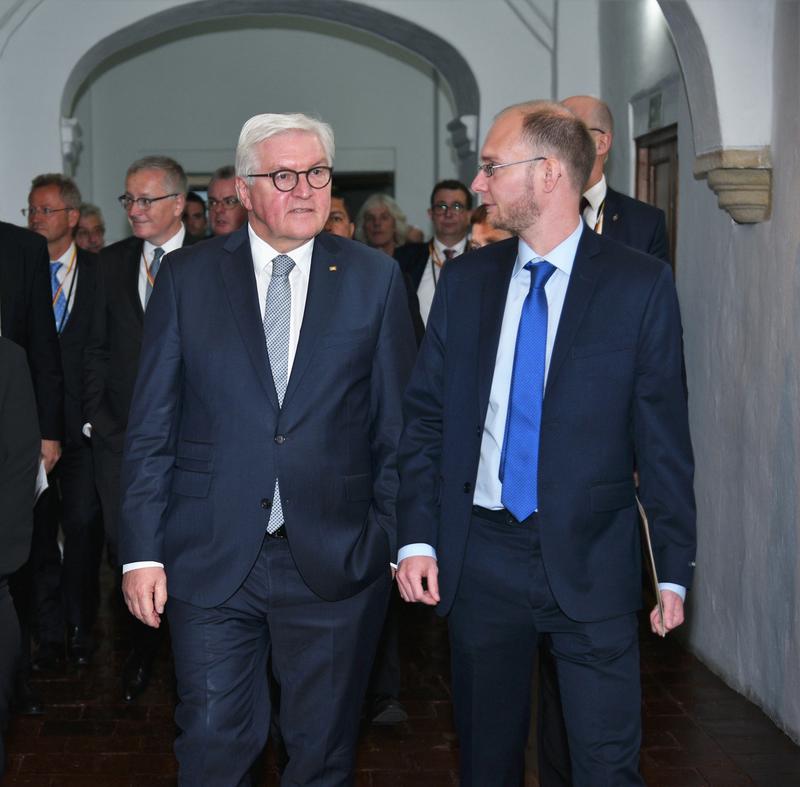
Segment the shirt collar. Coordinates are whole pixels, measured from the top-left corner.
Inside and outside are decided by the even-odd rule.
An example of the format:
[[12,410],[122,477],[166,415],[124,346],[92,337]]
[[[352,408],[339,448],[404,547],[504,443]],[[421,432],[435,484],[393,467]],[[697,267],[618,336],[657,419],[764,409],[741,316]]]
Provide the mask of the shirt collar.
[[466,236],[459,242],[451,246],[447,246],[434,236],[433,242],[434,244],[434,248],[440,257],[444,255],[444,251],[447,247],[456,251],[456,256],[463,254],[467,243],[467,238]]
[[166,254],[182,247],[186,232],[183,223],[181,223],[179,230],[170,238],[165,242],[159,245],[154,244],[148,240],[144,240],[143,253],[147,259],[151,259],[155,248],[162,248]]
[[596,213],[606,197],[607,191],[607,183],[604,175],[602,175],[600,180],[587,190],[584,192],[583,197],[585,197],[589,203],[593,211]]
[[68,269],[73,259],[73,256],[76,252],[76,247],[74,242],[72,242],[62,255],[56,260],[51,260],[51,263],[56,262],[61,263],[64,269]]
[[[284,253],[276,250],[256,234],[256,233],[248,222],[248,231],[252,256],[255,269],[257,275],[268,270],[270,275],[272,270],[272,260],[277,256]],[[310,274],[311,259],[314,246],[314,237],[305,243],[287,254],[294,262],[296,267],[308,278]]]
[[532,260],[537,261],[545,260],[569,277],[574,263],[574,259],[584,226],[584,222],[580,219],[575,230],[544,257],[531,248],[520,238],[518,244],[518,253],[514,268],[513,277],[517,276],[523,270],[526,263]]

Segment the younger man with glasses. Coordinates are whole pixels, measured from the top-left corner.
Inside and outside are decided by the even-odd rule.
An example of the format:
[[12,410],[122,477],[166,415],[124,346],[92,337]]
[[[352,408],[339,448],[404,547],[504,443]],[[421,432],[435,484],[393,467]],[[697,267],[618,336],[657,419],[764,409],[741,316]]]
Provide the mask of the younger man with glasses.
[[450,259],[463,253],[466,249],[472,202],[472,197],[467,187],[458,180],[443,180],[435,185],[431,195],[431,205],[427,212],[434,226],[434,236],[428,243],[409,243],[396,250],[395,256],[404,272],[409,275],[418,295],[422,321],[426,324],[436,286],[443,266]]
[[[123,446],[142,342],[144,314],[164,255],[191,242],[181,219],[184,210],[187,182],[182,166],[165,156],[148,156],[134,162],[128,169],[124,192],[119,198],[134,235],[105,248],[101,252],[94,316],[85,354],[84,432],[91,436],[95,465],[96,482],[101,502],[110,558],[116,562],[118,547],[118,521],[120,510],[120,472]],[[123,699],[130,702],[143,691],[148,683],[151,664],[158,642],[152,629],[136,623],[132,633],[133,651],[125,667],[123,678]]]
[[213,236],[225,235],[238,229],[246,222],[247,212],[240,202],[236,193],[235,182],[235,168],[231,165],[225,165],[215,171],[208,186],[208,209],[211,232]]

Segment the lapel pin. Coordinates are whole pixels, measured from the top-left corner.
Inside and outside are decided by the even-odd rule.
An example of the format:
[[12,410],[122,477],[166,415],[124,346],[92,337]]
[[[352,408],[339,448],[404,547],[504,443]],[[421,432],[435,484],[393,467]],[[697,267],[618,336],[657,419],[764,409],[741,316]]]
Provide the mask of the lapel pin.
[[612,221],[617,221],[619,217],[619,214],[615,213],[612,218]]
[[332,272],[337,271],[337,266],[335,265],[330,265],[328,268],[328,270]]

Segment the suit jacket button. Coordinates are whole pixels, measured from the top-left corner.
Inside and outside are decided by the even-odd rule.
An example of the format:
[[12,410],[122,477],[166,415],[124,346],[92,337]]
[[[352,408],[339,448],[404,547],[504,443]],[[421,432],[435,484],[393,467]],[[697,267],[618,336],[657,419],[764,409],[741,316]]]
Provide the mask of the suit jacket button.
[[271,500],[267,498],[263,498],[262,500],[261,498],[260,504],[262,509],[267,509],[271,508],[272,504]]
[[464,493],[468,493],[472,491],[472,484],[469,482],[465,482],[463,487]]
[[482,428],[479,424],[479,426],[477,426],[476,433],[479,436],[481,436],[482,432]]
[[276,443],[280,445],[284,443],[286,439],[285,435],[281,434],[275,436],[274,441]]

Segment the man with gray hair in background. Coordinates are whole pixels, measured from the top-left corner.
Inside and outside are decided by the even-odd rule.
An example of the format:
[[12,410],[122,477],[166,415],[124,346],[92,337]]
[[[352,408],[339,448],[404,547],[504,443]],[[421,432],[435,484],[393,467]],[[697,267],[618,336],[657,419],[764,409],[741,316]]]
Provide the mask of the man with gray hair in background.
[[289,759],[280,784],[325,787],[352,785],[360,710],[389,596],[395,543],[396,447],[402,423],[401,395],[413,362],[415,345],[401,272],[393,260],[359,243],[322,232],[329,214],[334,141],[331,126],[301,114],[253,116],[241,130],[236,157],[238,198],[248,213],[247,227],[171,255],[160,274],[145,322],[143,349],[125,445],[120,553],[124,565],[123,590],[130,610],[143,622],[158,628],[166,608],[169,618],[179,697],[176,720],[180,733],[175,745],[180,785],[250,785],[248,772],[266,742],[271,711],[267,671],[268,656],[281,690],[281,730]]
[[[123,445],[142,343],[144,315],[164,256],[190,241],[181,219],[187,190],[187,179],[181,166],[173,159],[163,156],[148,156],[134,162],[127,170],[124,193],[118,199],[125,212],[134,235],[104,248],[101,253],[92,325],[85,352],[83,417],[85,433],[91,437],[95,466],[96,485],[100,497],[110,560],[118,563],[120,480]],[[123,700],[132,702],[148,685],[152,661],[159,642],[150,628],[136,624],[131,633],[133,649],[123,671]]]

